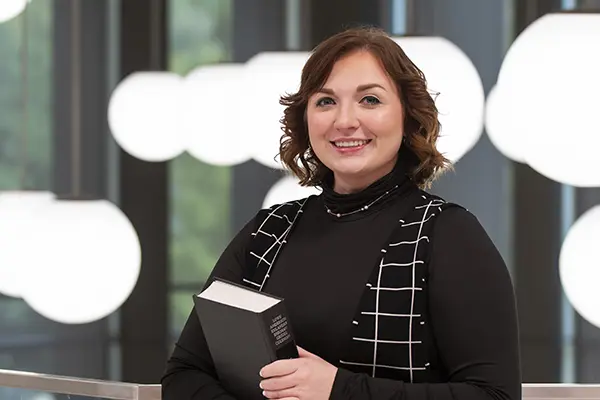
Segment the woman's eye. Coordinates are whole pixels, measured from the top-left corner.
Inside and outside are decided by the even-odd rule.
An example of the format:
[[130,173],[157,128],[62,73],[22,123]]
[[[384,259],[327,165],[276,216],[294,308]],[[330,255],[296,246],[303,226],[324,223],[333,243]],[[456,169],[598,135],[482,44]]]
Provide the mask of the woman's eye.
[[380,100],[373,96],[366,96],[360,101],[365,103],[368,105],[375,105],[380,104]]
[[319,107],[326,106],[334,104],[334,100],[328,97],[324,97],[319,99],[316,104],[318,108]]

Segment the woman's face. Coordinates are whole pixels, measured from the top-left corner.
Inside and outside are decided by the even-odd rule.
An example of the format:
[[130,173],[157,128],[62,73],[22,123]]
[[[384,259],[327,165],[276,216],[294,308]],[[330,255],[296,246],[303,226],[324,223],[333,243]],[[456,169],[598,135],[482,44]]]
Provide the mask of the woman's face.
[[361,190],[391,171],[396,163],[398,151],[402,143],[404,118],[402,105],[396,86],[381,65],[378,59],[366,51],[358,51],[345,56],[336,62],[329,77],[320,91],[312,95],[307,106],[307,121],[309,138],[313,151],[320,161],[333,172],[335,181],[334,190],[339,193],[349,193]]

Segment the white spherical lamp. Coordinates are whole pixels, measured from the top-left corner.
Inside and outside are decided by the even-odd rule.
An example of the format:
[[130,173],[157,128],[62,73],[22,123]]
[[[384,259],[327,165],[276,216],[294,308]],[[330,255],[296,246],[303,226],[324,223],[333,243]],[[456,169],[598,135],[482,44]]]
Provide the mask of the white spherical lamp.
[[247,103],[244,108],[244,123],[247,128],[245,133],[252,138],[252,146],[253,158],[260,163],[272,168],[285,169],[278,157],[280,140],[283,133],[280,121],[283,116],[284,107],[278,103],[282,95],[294,93],[299,89],[302,70],[309,56],[308,52],[265,52],[257,55],[248,60],[245,67],[245,87],[244,92],[247,97]]
[[317,195],[321,193],[321,190],[315,187],[307,187],[301,186],[296,178],[289,176],[285,176],[275,183],[268,192],[263,202],[263,208],[268,208],[274,205],[302,199],[311,195]]
[[22,289],[31,276],[35,276],[36,263],[33,254],[38,251],[40,244],[36,239],[40,218],[40,211],[50,204],[54,197],[53,193],[40,191],[8,191],[10,192],[0,192],[0,293],[13,297],[21,297]]
[[45,210],[40,234],[44,240],[37,252],[39,261],[35,279],[28,279],[23,291],[23,298],[38,313],[52,320],[67,324],[87,323],[104,318],[119,308],[131,293],[138,279],[141,263],[141,253],[140,244],[134,227],[117,206],[105,200],[83,201],[58,200]]
[[567,13],[563,14],[547,14],[529,25],[517,38],[506,54],[499,74],[498,83],[505,95],[514,102],[513,108],[521,112],[512,116],[519,125],[519,132],[527,132],[520,140],[525,160],[535,170],[551,179],[566,184],[582,187],[600,186],[600,167],[597,161],[600,148],[600,127],[597,123],[598,103],[597,94],[600,90],[600,53],[597,48],[600,41],[600,14]]
[[0,3],[0,23],[8,21],[18,16],[24,11],[28,4],[29,0],[2,0]]
[[230,166],[245,162],[251,158],[250,151],[250,146],[254,138],[246,120],[234,114],[247,107],[251,107],[254,101],[251,95],[248,99],[243,90],[244,74],[244,64],[220,64],[212,66],[202,66],[191,72],[184,80],[182,99],[183,119],[183,129],[186,135],[187,150],[189,154],[205,163],[222,166]]
[[518,107],[517,103],[503,92],[501,86],[497,85],[492,88],[488,95],[485,113],[485,125],[487,134],[491,141],[498,151],[511,160],[523,163],[525,162],[523,151],[523,139],[528,132],[522,130],[517,118],[521,111]]
[[577,312],[584,318],[594,325],[600,328],[600,292],[597,287],[600,279],[600,206],[596,206],[585,213],[575,222],[568,232],[561,249],[559,261],[560,277],[563,289],[568,299]]
[[437,145],[438,150],[453,162],[457,162],[478,142],[483,130],[485,97],[482,82],[479,74],[473,63],[461,49],[447,39],[439,37],[396,37],[395,40],[418,68],[424,73],[429,91],[433,94],[439,113],[439,120],[441,124],[440,136]]
[[183,152],[186,146],[185,139],[185,134],[181,126],[181,106],[182,78],[176,74],[165,72],[138,72],[130,75],[120,82],[111,95],[108,107],[108,121],[111,133],[119,146],[134,157],[147,161],[156,162],[170,160]]

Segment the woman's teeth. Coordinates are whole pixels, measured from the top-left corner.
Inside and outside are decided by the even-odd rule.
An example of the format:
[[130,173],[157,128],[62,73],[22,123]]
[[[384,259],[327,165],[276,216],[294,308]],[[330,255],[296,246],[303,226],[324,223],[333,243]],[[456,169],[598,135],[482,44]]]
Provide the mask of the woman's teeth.
[[333,143],[336,147],[345,148],[355,147],[359,147],[367,144],[369,140],[355,140],[353,141],[338,141]]

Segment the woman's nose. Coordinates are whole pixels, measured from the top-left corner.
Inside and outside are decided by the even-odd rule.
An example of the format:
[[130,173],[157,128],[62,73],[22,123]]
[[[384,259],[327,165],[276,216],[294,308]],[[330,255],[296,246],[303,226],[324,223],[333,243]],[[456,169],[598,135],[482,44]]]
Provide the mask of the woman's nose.
[[334,124],[335,128],[340,130],[349,129],[354,129],[358,127],[358,121],[356,113],[354,109],[351,105],[346,106],[339,106]]

